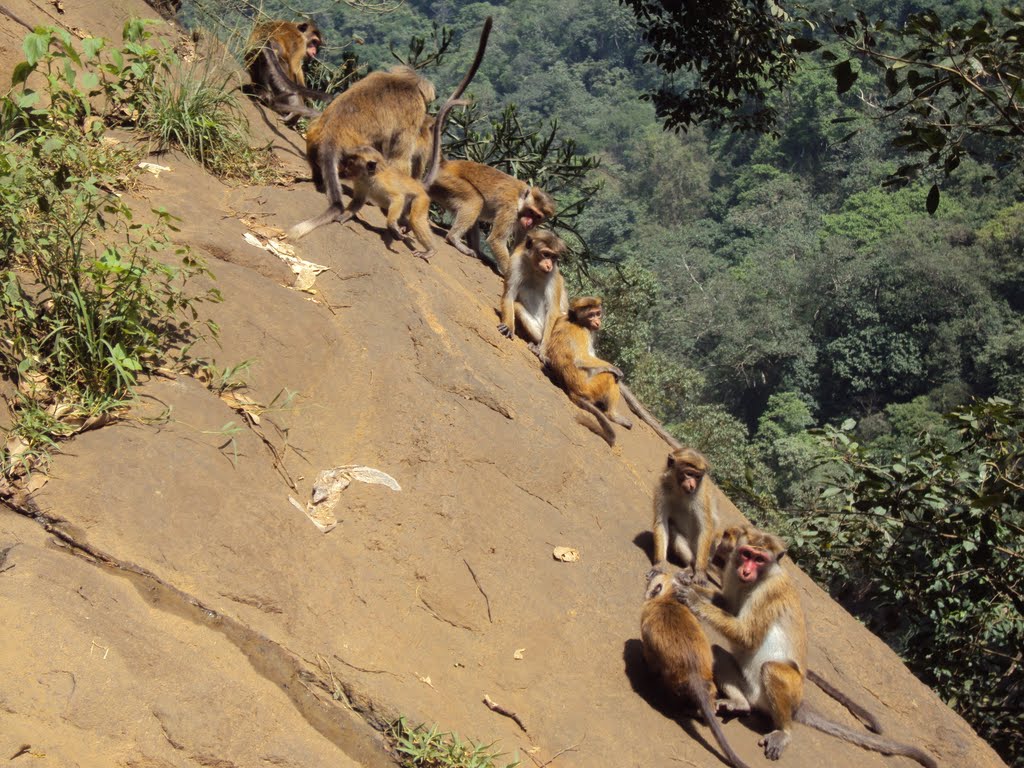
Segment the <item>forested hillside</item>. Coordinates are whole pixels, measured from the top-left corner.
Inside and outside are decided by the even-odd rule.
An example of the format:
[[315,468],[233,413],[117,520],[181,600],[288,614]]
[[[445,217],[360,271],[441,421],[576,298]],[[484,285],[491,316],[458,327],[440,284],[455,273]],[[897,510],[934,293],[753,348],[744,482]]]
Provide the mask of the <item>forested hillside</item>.
[[[622,367],[632,386],[680,438],[709,453],[717,477],[754,516],[788,532],[800,556],[907,658],[915,670],[964,712],[974,702],[974,724],[1011,759],[1020,759],[1021,534],[1021,399],[1024,394],[1024,207],[1020,167],[980,140],[949,177],[927,170],[900,189],[883,185],[908,159],[891,146],[900,121],[883,119],[884,77],[865,67],[853,87],[838,95],[833,63],[817,55],[800,58],[790,81],[767,94],[777,118],[772,132],[746,132],[698,125],[678,134],[664,129],[644,95],[668,82],[685,89],[693,73],[666,74],[644,59],[651,51],[632,11],[613,0],[514,0],[506,4],[413,1],[393,7],[337,4],[313,14],[328,40],[322,58],[335,67],[381,68],[408,57],[412,36],[425,38],[421,62],[449,29],[454,43],[425,69],[443,95],[464,72],[484,16],[496,17],[484,65],[471,87],[478,133],[512,104],[525,132],[551,130],[600,164],[559,193],[563,205],[588,197],[588,185],[600,185],[577,214],[561,221],[578,234],[576,261],[565,270],[575,290],[601,292],[611,312],[602,353]],[[201,0],[183,8],[187,21],[244,37],[252,10]],[[997,3],[964,1],[935,4],[935,14],[946,24],[1001,14]],[[914,3],[860,3],[866,16],[898,27],[922,7]],[[295,8],[268,2],[265,14],[293,18]],[[932,184],[942,185],[936,213],[925,210]],[[801,7],[823,16],[830,4],[814,1]],[[457,118],[451,135],[466,135]]]

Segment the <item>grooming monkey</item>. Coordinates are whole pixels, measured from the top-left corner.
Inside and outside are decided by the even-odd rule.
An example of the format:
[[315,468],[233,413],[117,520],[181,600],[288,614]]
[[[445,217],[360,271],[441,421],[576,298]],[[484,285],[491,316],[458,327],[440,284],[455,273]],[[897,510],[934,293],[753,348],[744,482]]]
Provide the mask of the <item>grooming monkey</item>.
[[[441,161],[438,148],[424,182],[433,201],[447,210],[454,211],[455,217],[446,240],[463,254],[483,258],[479,245],[478,221],[491,222],[491,228],[487,241],[495,257],[499,271],[505,277],[510,269],[509,240],[513,237],[518,243],[524,234],[553,216],[556,210],[554,201],[546,192],[487,165],[465,160]],[[473,248],[468,247],[461,238],[472,228]]]
[[400,229],[398,223],[404,212],[409,209],[408,221],[424,250],[413,253],[426,261],[437,251],[428,216],[430,201],[421,183],[388,165],[379,151],[371,147],[359,147],[342,155],[338,176],[352,181],[352,197],[346,210],[338,217],[331,208],[319,216],[295,226],[290,234],[297,239],[321,225],[334,220],[343,223],[355,217],[368,199],[386,212],[388,230],[397,238],[407,242],[412,239]]
[[[806,678],[819,687],[822,691],[841,704],[852,714],[862,722],[868,730],[878,734],[882,734],[882,728],[875,715],[870,711],[857,703],[809,667],[806,671]],[[740,538],[747,531],[747,526],[731,526],[720,531],[716,535],[718,542],[713,561],[717,565],[723,568],[728,561]]]
[[713,678],[713,666],[711,646],[695,615],[677,600],[672,576],[655,567],[647,575],[647,586],[641,618],[641,634],[644,658],[648,667],[670,691],[679,696],[695,701],[720,747],[734,768],[748,768],[729,746],[714,710],[716,688]]
[[559,317],[555,322],[546,350],[548,365],[576,405],[594,415],[601,427],[604,439],[614,447],[615,433],[610,422],[614,422],[628,429],[632,427],[632,422],[617,412],[619,397],[618,381],[623,375],[619,368],[596,357],[594,350],[594,335],[601,327],[603,310],[601,298],[596,297],[582,297],[570,301],[568,315]]
[[[372,147],[378,150],[396,171],[410,177],[414,156],[422,152],[422,130],[427,114],[426,106],[437,96],[434,86],[410,67],[400,66],[387,71],[371,73],[334,99],[310,126],[307,135],[307,155],[316,188],[328,194],[329,206],[324,213],[294,227],[290,233],[293,238],[300,237],[318,226],[340,219],[344,213],[343,193],[338,174],[342,154],[358,147]],[[459,98],[475,74],[482,60],[493,19],[488,17],[484,25],[476,55],[467,73],[441,111],[445,114]],[[435,121],[435,131],[441,131],[440,121]]]
[[286,116],[289,121],[299,116],[317,117],[320,113],[306,106],[304,98],[328,99],[327,94],[307,88],[302,64],[307,57],[314,58],[323,44],[321,34],[315,23],[306,21],[302,22],[270,21],[255,25],[251,34],[245,59],[252,82],[266,99],[269,107]]
[[921,749],[871,734],[857,732],[826,718],[803,702],[804,677],[806,672],[806,628],[797,590],[779,563],[786,553],[785,543],[777,537],[748,526],[722,538],[735,542],[723,572],[722,598],[724,609],[710,602],[713,591],[687,583],[691,577],[683,572],[676,575],[676,594],[701,619],[723,635],[733,647],[733,654],[740,669],[741,679],[719,683],[727,698],[717,703],[719,708],[743,715],[753,708],[770,714],[775,729],[758,741],[768,759],[778,760],[791,739],[790,727],[794,720],[862,747],[882,753],[906,756],[929,768],[938,768],[934,759]]
[[702,454],[690,448],[681,448],[668,455],[666,467],[660,479],[654,495],[653,533],[654,537],[653,564],[657,565],[667,560],[670,546],[684,566],[691,567],[695,583],[707,585],[707,574],[712,555],[712,545],[720,525],[717,488],[707,475],[710,465]]
[[567,250],[565,243],[551,231],[535,229],[530,232],[511,254],[510,269],[506,276],[501,307],[501,322],[497,329],[508,338],[512,338],[518,321],[519,330],[529,341],[533,350],[543,359],[546,353],[546,348],[557,318],[568,311],[568,302],[563,279],[558,270],[558,262]]

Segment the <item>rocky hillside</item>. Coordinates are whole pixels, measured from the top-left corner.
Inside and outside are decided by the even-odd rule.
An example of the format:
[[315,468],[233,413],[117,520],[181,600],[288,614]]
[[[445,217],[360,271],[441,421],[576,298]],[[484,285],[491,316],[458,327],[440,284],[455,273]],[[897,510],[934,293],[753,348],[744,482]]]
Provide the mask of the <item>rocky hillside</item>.
[[[679,711],[647,679],[640,654],[639,613],[650,544],[650,495],[667,447],[643,425],[621,435],[613,451],[593,432],[586,417],[548,380],[523,342],[508,342],[495,329],[500,282],[489,268],[444,246],[430,264],[384,246],[379,230],[359,224],[325,226],[301,242],[296,255],[328,269],[317,275],[314,294],[293,289],[295,275],[281,259],[243,238],[289,226],[325,205],[309,182],[264,188],[225,186],[182,157],[162,156],[156,161],[171,168],[132,193],[138,211],[161,204],[183,220],[177,239],[208,260],[226,301],[210,310],[221,327],[220,343],[198,351],[228,366],[249,360],[247,397],[272,406],[253,423],[198,381],[185,377],[149,380],[129,419],[74,439],[52,465],[49,482],[32,499],[0,509],[0,759],[32,766],[216,767],[393,765],[377,730],[400,715],[487,742],[526,765],[591,768],[722,764],[707,728]],[[810,623],[811,666],[878,713],[889,734],[919,743],[949,766],[1001,766],[995,754],[885,647],[794,568]],[[62,5],[13,0],[4,7],[29,24],[43,23],[116,38],[126,17],[153,13],[135,0]],[[358,464],[387,472],[402,490],[355,481],[339,495],[334,528],[325,533],[301,511],[321,470]],[[906,759],[876,756],[800,726],[783,764],[811,767],[911,765]],[[301,141],[255,110],[250,119],[261,140],[274,140],[284,164],[303,175]],[[753,766],[763,763],[755,722],[735,720],[724,729],[738,753]],[[0,15],[0,76],[7,77],[19,57],[24,26]],[[812,685],[808,699],[844,722],[856,723]],[[560,562],[551,555],[558,545],[579,550],[579,562]],[[524,726],[485,707],[485,696],[517,714]]]

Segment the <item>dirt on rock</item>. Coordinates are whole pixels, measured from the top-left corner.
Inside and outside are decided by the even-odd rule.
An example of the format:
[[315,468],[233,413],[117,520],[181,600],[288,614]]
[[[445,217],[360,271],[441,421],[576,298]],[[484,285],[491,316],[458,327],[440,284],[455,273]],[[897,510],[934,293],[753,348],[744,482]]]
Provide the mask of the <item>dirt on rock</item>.
[[[224,185],[181,156],[154,159],[172,170],[143,179],[136,208],[162,205],[183,221],[175,238],[208,261],[226,301],[204,307],[221,327],[219,340],[192,351],[227,367],[248,361],[246,395],[270,407],[256,426],[200,382],[186,376],[146,381],[130,419],[78,437],[52,463],[49,482],[22,512],[0,507],[0,760],[35,766],[123,766],[127,768],[392,765],[377,731],[399,715],[486,742],[525,765],[589,768],[722,764],[710,731],[653,686],[640,655],[639,614],[650,549],[650,496],[668,448],[644,425],[622,431],[613,450],[594,432],[595,424],[551,384],[524,343],[505,339],[496,329],[500,280],[487,266],[444,245],[428,265],[400,243],[385,249],[376,210],[362,223],[322,227],[296,245],[297,256],[325,267],[312,294],[290,288],[295,276],[278,258],[242,239],[253,224],[285,229],[326,205],[310,184],[241,188]],[[946,766],[1002,766],[997,756],[881,643],[790,564],[810,620],[810,666],[878,714],[889,735],[920,744]],[[343,465],[365,465],[392,475],[402,490],[354,481],[341,495],[334,529],[323,534],[291,500],[306,505],[318,472]],[[47,4],[15,0],[6,6],[28,23],[55,23],[117,37],[127,15],[154,15],[138,2],[86,3],[59,15]],[[798,725],[781,766],[912,766],[907,758],[884,758]],[[262,140],[276,139],[284,163],[302,175],[301,140],[255,110],[250,117]],[[763,764],[757,721],[733,720],[724,729],[735,750],[751,765]],[[20,54],[21,25],[0,16],[0,68],[9,73]],[[808,700],[853,728],[858,723],[812,685]],[[579,562],[560,562],[551,555],[557,545],[579,550]],[[525,727],[487,708],[485,696],[517,714]]]

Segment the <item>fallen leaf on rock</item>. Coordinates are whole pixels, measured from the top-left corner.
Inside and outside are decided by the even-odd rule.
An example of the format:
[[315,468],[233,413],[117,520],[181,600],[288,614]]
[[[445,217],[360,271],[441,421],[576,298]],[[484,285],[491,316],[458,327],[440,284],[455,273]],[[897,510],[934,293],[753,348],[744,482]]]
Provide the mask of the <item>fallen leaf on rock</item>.
[[5,449],[11,462],[15,461],[28,451],[30,446],[28,442],[19,436],[15,435],[6,440]]
[[170,172],[172,168],[145,161],[139,163],[137,167],[150,173],[156,177],[159,177],[160,173],[165,171]]
[[514,651],[513,658],[516,660],[520,660],[524,659],[525,648],[521,648]]
[[575,548],[560,546],[554,548],[553,553],[554,558],[563,562],[576,562],[580,560],[580,554]]
[[310,292],[318,274],[329,269],[325,266],[316,264],[294,256],[294,248],[273,238],[261,237],[251,231],[242,235],[249,244],[267,251],[276,256],[287,264],[296,275],[296,281],[292,287],[298,290]]
[[428,676],[422,677],[417,675],[418,680],[423,683],[433,688],[434,688],[430,677]]
[[366,483],[384,485],[399,492],[401,488],[395,479],[383,471],[370,467],[359,465],[344,465],[332,469],[321,471],[314,482],[312,492],[312,500],[303,508],[293,498],[289,497],[293,504],[302,509],[318,528],[325,533],[333,529],[337,523],[337,519],[333,512],[342,492],[355,480]]
[[257,425],[260,425],[260,415],[264,409],[260,404],[240,392],[228,390],[220,393],[220,397],[229,407],[243,415]]
[[34,493],[46,485],[49,479],[47,475],[37,471],[32,473],[26,484],[26,490],[30,493]]

